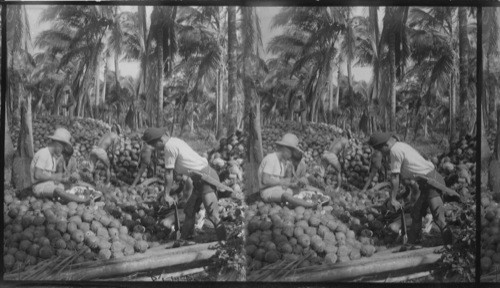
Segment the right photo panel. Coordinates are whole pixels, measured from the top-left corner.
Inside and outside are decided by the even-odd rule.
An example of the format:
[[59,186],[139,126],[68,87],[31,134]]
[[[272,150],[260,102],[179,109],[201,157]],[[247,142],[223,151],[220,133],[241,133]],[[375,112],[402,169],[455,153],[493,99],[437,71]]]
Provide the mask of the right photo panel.
[[[243,7],[241,20],[248,24],[242,32],[244,68],[245,120],[248,148],[248,160],[245,164],[245,192],[247,196],[245,249],[247,258],[247,281],[318,282],[389,282],[410,283],[474,282],[476,275],[476,168],[478,141],[476,74],[477,48],[477,9],[469,7],[400,7]],[[486,245],[484,274],[494,271],[499,250],[493,232],[498,231],[498,220],[494,220],[497,209],[490,207],[486,216],[490,242]],[[488,61],[491,75],[498,75],[498,62]],[[494,203],[489,195],[483,202]]]
[[500,25],[500,7],[483,7],[482,12],[483,34],[482,39],[483,61],[483,75],[482,116],[481,159],[481,248],[481,282],[500,282],[500,164],[500,79],[500,39],[499,35]]

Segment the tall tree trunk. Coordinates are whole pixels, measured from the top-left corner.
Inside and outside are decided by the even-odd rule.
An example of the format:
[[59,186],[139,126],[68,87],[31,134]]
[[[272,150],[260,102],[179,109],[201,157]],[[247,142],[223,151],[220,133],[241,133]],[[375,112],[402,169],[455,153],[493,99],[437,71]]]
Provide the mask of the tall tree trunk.
[[[457,117],[456,110],[457,104],[456,91],[456,84],[455,80],[456,72],[455,68],[456,66],[456,60],[454,54],[455,51],[452,47],[452,71],[450,79],[450,95],[449,108],[450,114],[449,118],[450,124],[450,136],[449,143],[451,144],[458,140],[457,135],[458,135],[457,130],[456,115]],[[450,42],[451,43],[453,39],[453,25],[450,25]],[[449,18],[450,22],[452,17],[450,13]]]
[[[379,53],[378,48],[380,39],[380,34],[378,24],[378,7],[369,7],[369,26],[373,39],[371,42],[372,46],[372,50],[375,52],[372,63],[373,71],[372,82],[373,80],[373,88],[372,93],[370,96],[369,102],[372,108],[374,103],[374,99],[378,99],[379,85]],[[376,119],[373,113],[370,108],[369,114],[368,112],[369,118],[369,133],[373,133],[376,129]]]
[[5,128],[4,133],[4,146],[5,144],[4,153],[4,185],[9,185],[11,184],[12,172],[12,164],[15,151],[11,136],[10,129],[8,121],[8,117],[4,117]]
[[329,123],[333,123],[333,111],[338,108],[338,97],[337,99],[334,89],[335,91],[335,86],[333,83],[334,78],[335,64],[333,60],[331,60],[330,65],[328,81],[328,100],[329,98],[328,104],[329,102],[327,113],[327,120],[325,120]]
[[118,53],[114,53],[114,57],[115,75],[115,91],[116,89],[117,93],[120,93],[120,84],[119,79],[120,75],[119,66],[119,57]]
[[236,6],[227,6],[228,16],[228,103],[229,107],[228,116],[228,135],[235,133],[237,122],[237,115],[238,111],[237,107],[238,95],[236,92],[237,78],[237,53],[236,49],[237,44],[236,21]]
[[[13,171],[12,175],[15,189],[24,189],[31,186],[31,182],[30,165],[34,155],[33,135],[32,124],[31,95],[27,92],[24,97],[18,96],[23,99],[20,106],[21,118],[17,149],[13,162]],[[23,89],[18,89],[21,94]]]
[[449,106],[450,114],[450,144],[455,142],[457,139],[456,117],[456,97],[454,73],[452,73],[450,81],[450,108]]
[[346,23],[347,27],[347,32],[346,36],[347,46],[346,56],[347,66],[348,89],[348,95],[349,99],[352,99],[353,95],[352,84],[352,61],[354,51],[353,50],[352,51],[354,42],[353,44],[354,39],[352,38],[353,34],[350,20],[351,8],[347,7]]
[[147,27],[146,14],[146,7],[144,6],[138,6],[138,10],[139,20],[141,28],[142,33],[141,42],[141,46],[143,46],[143,49],[144,55],[141,56],[142,79],[143,88],[144,87],[146,87],[147,75],[147,63],[148,43],[147,39],[148,35]]
[[468,125],[467,121],[471,119],[466,119],[465,115],[467,115],[465,106],[468,99],[468,75],[469,77],[468,68],[468,48],[467,21],[467,7],[459,7],[458,10],[459,32],[459,72],[460,76],[459,89],[459,99],[460,111],[465,113],[461,113],[464,117],[460,117],[461,120],[459,125],[461,134],[466,133]]
[[104,72],[103,86],[101,99],[101,103],[105,104],[106,98],[106,92],[107,80],[108,66],[108,62],[106,57],[105,61]]
[[243,68],[243,87],[245,98],[246,131],[249,133],[247,140],[247,166],[245,170],[248,175],[245,177],[247,190],[250,193],[258,192],[260,189],[257,176],[258,168],[263,158],[260,111],[260,100],[251,81],[251,77],[254,67],[252,67],[250,60],[251,55],[254,53],[253,49],[255,42],[250,39],[254,39],[256,34],[255,8],[253,7],[242,7],[242,17],[243,59],[244,63]]
[[396,126],[396,77],[395,73],[396,69],[395,54],[395,33],[390,32],[389,35],[389,49],[390,71],[390,126],[390,131],[396,132],[397,127]]
[[94,93],[95,97],[95,111],[96,111],[95,115],[97,116],[97,110],[99,105],[100,89],[100,65],[99,63],[98,67],[95,72],[95,89]]
[[157,68],[158,85],[157,90],[158,88],[158,92],[157,105],[158,103],[157,112],[157,124],[156,122],[157,127],[163,127],[163,85],[164,73],[163,50],[163,31],[159,31],[158,35],[157,44],[157,64],[158,70]]
[[217,128],[216,139],[220,140],[221,137],[223,137],[223,119],[224,121],[223,112],[224,108],[223,110],[224,105],[223,100],[223,68],[220,68],[218,72],[217,79],[217,114],[216,119],[217,117]]

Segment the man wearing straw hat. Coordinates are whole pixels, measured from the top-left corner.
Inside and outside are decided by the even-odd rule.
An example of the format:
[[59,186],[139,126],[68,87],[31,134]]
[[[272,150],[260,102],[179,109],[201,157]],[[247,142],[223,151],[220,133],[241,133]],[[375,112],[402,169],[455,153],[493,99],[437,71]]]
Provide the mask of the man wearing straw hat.
[[32,160],[30,168],[33,192],[35,196],[41,198],[45,197],[54,198],[60,197],[61,199],[69,202],[73,201],[78,203],[87,201],[87,199],[82,199],[75,195],[65,193],[65,189],[63,183],[69,183],[69,176],[67,176],[63,173],[56,173],[57,165],[60,158],[65,147],[71,147],[70,138],[71,140],[71,135],[69,131],[64,128],[58,128],[50,138],[51,140],[47,147],[41,149],[36,152]]
[[258,170],[258,174],[260,189],[260,193],[261,197],[264,202],[289,203],[292,207],[301,206],[308,208],[318,207],[319,203],[313,203],[294,197],[293,196],[293,190],[302,185],[302,186],[306,183],[300,183],[296,178],[290,177],[286,178],[286,174],[288,163],[291,160],[293,151],[303,154],[303,152],[298,146],[299,141],[296,135],[288,133],[283,136],[281,140],[276,142],[278,147],[276,152],[271,153],[265,156],[260,165]]
[[189,176],[192,180],[194,189],[188,199],[184,211],[186,217],[183,225],[181,229],[181,240],[176,243],[176,246],[187,244],[187,240],[193,236],[196,219],[196,213],[200,210],[202,202],[205,208],[207,217],[214,225],[217,238],[220,241],[226,240],[227,236],[225,227],[219,217],[217,190],[222,191],[226,190],[231,192],[231,189],[221,184],[218,175],[215,170],[210,167],[207,160],[194,151],[186,142],[178,138],[170,137],[164,129],[158,128],[148,128],[143,135],[142,140],[157,150],[164,149],[165,165],[166,170],[164,192],[161,200],[170,206],[174,205],[175,201],[170,195],[173,184],[173,171],[175,170],[178,174]]
[[[368,142],[373,148],[389,155],[390,163],[391,181],[392,187],[389,205],[397,210],[402,206],[396,198],[400,183],[400,177],[405,180],[415,180],[420,190],[420,194],[412,210],[412,223],[408,235],[408,243],[415,244],[420,240],[422,228],[422,216],[425,215],[428,207],[430,208],[434,221],[440,230],[444,244],[447,245],[452,244],[452,233],[445,221],[442,193],[450,193],[446,187],[443,177],[436,171],[433,163],[425,159],[419,152],[409,145],[400,141],[391,133],[375,132],[370,138]],[[453,197],[458,196],[455,191],[455,195],[449,195]]]

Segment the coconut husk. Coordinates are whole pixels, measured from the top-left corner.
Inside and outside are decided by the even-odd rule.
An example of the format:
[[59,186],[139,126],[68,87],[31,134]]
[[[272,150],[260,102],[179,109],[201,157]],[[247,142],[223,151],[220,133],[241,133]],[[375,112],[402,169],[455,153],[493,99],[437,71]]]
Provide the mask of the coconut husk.
[[279,281],[289,275],[295,273],[298,269],[298,267],[301,263],[310,258],[310,255],[307,255],[293,261],[285,259],[266,266],[256,271],[253,271],[247,274],[247,281],[262,281],[266,282],[275,281]]
[[16,280],[27,281],[50,280],[62,280],[66,281],[79,280],[77,279],[67,279],[60,277],[61,272],[71,270],[74,260],[75,260],[84,253],[84,249],[68,257],[56,257],[42,261],[35,265],[26,267],[23,272],[17,271],[13,271],[4,275],[4,280]]

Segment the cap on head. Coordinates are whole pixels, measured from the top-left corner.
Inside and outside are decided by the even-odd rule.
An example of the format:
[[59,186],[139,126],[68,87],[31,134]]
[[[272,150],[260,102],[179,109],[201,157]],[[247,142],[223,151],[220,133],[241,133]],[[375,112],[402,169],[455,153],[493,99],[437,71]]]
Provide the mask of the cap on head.
[[164,134],[165,136],[166,132],[165,130],[161,128],[152,127],[147,129],[146,130],[142,136],[142,140],[149,144],[150,144],[154,141],[160,139]]
[[368,144],[374,148],[378,148],[382,145],[386,143],[393,135],[392,133],[386,132],[374,132],[370,137],[368,141]]
[[71,137],[71,135],[69,131],[67,129],[63,128],[57,128],[52,136],[49,136],[48,138],[62,143],[69,146],[72,146],[70,141]]
[[303,154],[304,152],[299,148],[298,143],[299,145],[299,140],[297,136],[296,135],[291,133],[288,133],[284,135],[281,140],[276,142],[276,144],[282,146],[294,149],[297,151],[298,151]]

